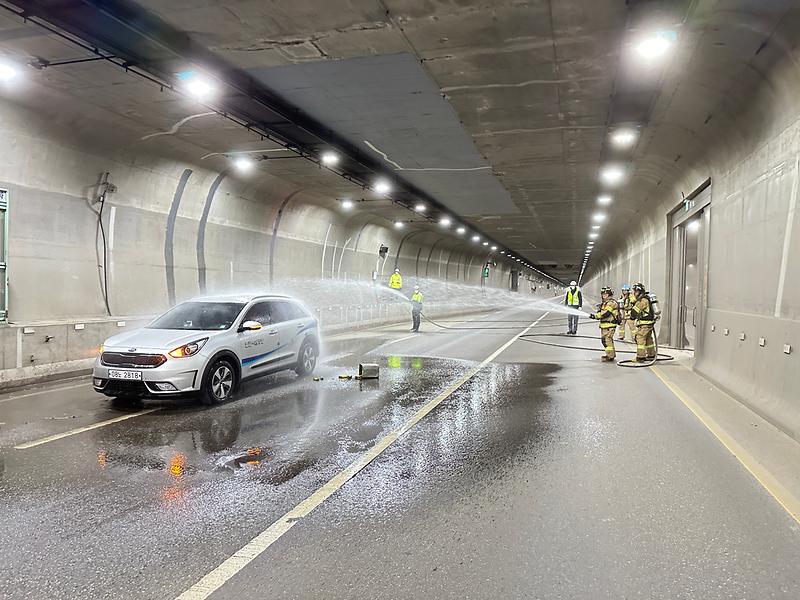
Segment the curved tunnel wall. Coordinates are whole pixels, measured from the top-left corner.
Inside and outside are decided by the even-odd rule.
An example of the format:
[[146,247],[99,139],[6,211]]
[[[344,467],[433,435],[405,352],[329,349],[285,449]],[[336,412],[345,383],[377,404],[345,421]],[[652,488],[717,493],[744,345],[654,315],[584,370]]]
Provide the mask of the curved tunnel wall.
[[[655,132],[652,142],[653,155],[645,161],[630,186],[638,195],[650,198],[649,207],[625,237],[616,241],[616,250],[595,270],[585,288],[595,295],[601,285],[642,280],[664,298],[669,285],[670,267],[667,241],[669,212],[679,206],[682,193],[688,194],[710,177],[711,183],[707,299],[703,312],[702,346],[696,351],[695,368],[791,435],[800,440],[800,276],[800,103],[800,71],[791,46],[772,45],[768,51],[779,55],[769,69],[757,69],[750,63],[736,89],[725,90],[729,97],[720,104],[712,121],[698,121],[692,129],[691,148],[685,130],[667,122]],[[683,167],[668,159],[681,138],[684,142]],[[784,345],[791,345],[791,354],[784,353]],[[660,181],[672,183],[657,189]]]
[[[9,233],[9,315],[12,322],[49,321],[103,317],[106,313],[102,290],[102,245],[95,200],[101,173],[108,172],[116,190],[109,193],[102,216],[107,238],[109,303],[113,315],[146,315],[161,311],[171,303],[204,293],[222,293],[237,290],[269,290],[290,278],[371,280],[380,243],[391,247],[383,278],[394,268],[394,259],[403,236],[412,233],[403,245],[396,262],[408,279],[429,278],[480,285],[482,256],[479,250],[459,251],[457,268],[447,265],[461,240],[433,231],[397,232],[384,226],[390,222],[373,215],[343,212],[333,198],[325,198],[265,173],[246,179],[185,157],[165,156],[156,143],[146,147],[131,145],[123,134],[105,139],[92,133],[91,144],[82,131],[103,130],[102,121],[59,119],[9,102],[0,103],[0,130],[5,138],[0,163],[0,186],[10,190]],[[501,264],[491,272],[487,285],[508,289],[508,271]]]

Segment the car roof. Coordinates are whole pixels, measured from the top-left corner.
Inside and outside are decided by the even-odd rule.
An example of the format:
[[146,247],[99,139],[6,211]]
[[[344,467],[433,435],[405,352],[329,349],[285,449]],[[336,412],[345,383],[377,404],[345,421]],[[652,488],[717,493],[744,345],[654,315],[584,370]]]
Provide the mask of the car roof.
[[224,295],[204,296],[191,299],[191,301],[200,302],[227,302],[248,303],[255,300],[284,299],[292,299],[288,296],[276,294],[231,294],[229,295]]

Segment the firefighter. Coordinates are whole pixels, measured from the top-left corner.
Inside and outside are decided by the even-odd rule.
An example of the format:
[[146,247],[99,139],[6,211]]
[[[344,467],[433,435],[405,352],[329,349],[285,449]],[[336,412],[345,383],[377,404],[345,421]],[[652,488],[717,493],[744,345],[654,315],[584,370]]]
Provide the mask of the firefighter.
[[606,355],[600,359],[604,362],[613,362],[616,357],[614,342],[614,335],[620,316],[618,303],[613,298],[613,290],[608,287],[602,287],[601,292],[602,303],[598,306],[598,312],[590,314],[590,318],[598,320],[601,334],[601,338]]
[[656,358],[656,352],[654,336],[654,330],[655,316],[651,302],[644,285],[641,283],[636,283],[633,287],[634,302],[630,310],[630,319],[635,320],[636,324],[636,331],[635,338],[637,346],[636,362],[649,362]]
[[411,297],[412,307],[412,327],[411,332],[418,332],[420,325],[420,319],[423,303],[423,295],[420,291],[419,286],[414,286],[414,292]]
[[399,268],[395,268],[394,273],[390,276],[389,283],[389,288],[396,290],[401,290],[403,285],[402,278]]
[[623,284],[621,290],[621,296],[618,302],[620,311],[621,322],[620,320],[619,340],[624,340],[626,333],[626,327],[630,328],[631,336],[635,341],[635,323],[630,317],[630,310],[633,304],[633,297],[630,292],[630,286],[627,284]]

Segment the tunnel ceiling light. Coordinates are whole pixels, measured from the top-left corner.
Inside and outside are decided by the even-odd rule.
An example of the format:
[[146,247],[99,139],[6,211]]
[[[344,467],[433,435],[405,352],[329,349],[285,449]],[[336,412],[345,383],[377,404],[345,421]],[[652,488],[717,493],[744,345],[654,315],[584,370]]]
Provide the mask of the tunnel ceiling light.
[[616,185],[622,182],[625,176],[625,171],[621,166],[615,165],[608,165],[601,170],[600,175],[601,181],[606,184],[612,186]]
[[239,157],[232,162],[237,171],[241,173],[248,173],[252,171],[256,163],[251,159],[246,157]]
[[473,242],[477,242],[480,241],[480,237],[479,235],[475,235],[471,237]]
[[339,161],[339,156],[335,153],[331,151],[327,151],[322,154],[320,158],[323,165],[327,166],[331,166],[336,165]]
[[0,81],[5,82],[9,81],[15,78],[19,75],[19,71],[14,65],[4,62],[0,63]]
[[638,136],[637,131],[633,129],[625,128],[619,129],[612,132],[610,138],[613,145],[618,148],[628,148],[634,144]]
[[521,259],[517,258],[516,261],[517,262],[521,262]]
[[603,206],[611,204],[612,200],[612,197],[608,194],[603,194],[599,196],[598,196],[597,200],[598,204],[603,205]]
[[401,221],[395,221],[394,223],[394,227],[397,229],[401,229],[406,225]]
[[374,191],[379,194],[385,195],[389,193],[392,189],[390,183],[384,179],[380,179],[375,182],[374,187]]
[[503,250],[500,251],[501,255],[504,255],[505,253],[505,251]]
[[597,223],[601,223],[606,220],[606,216],[605,214],[601,212],[597,212],[592,215],[592,220]]
[[654,32],[639,40],[635,47],[637,54],[642,58],[648,61],[656,60],[664,56],[669,50],[677,38],[677,34],[674,31],[664,30]]
[[489,242],[488,241],[484,241],[483,244],[483,246],[488,246],[489,244]]
[[492,251],[496,251],[497,250],[497,246],[496,245],[492,245],[491,248]]
[[345,199],[341,201],[341,205],[343,209],[348,210],[352,209],[354,205],[353,201],[349,199]]
[[440,219],[439,224],[443,227],[448,227],[451,225],[452,221],[449,217],[445,216]]
[[599,230],[601,226],[599,225],[594,225],[590,228],[592,228],[592,230]]
[[422,203],[417,203],[414,208],[415,211],[421,213],[425,212],[427,209],[426,205]]
[[590,233],[589,236],[590,239],[596,239],[598,236],[598,234],[596,233]]
[[456,232],[460,235],[464,234],[466,231],[465,227],[461,226],[459,226],[456,230]]
[[179,80],[182,81],[183,89],[189,94],[199,100],[206,100],[214,96],[217,90],[212,81],[206,77],[193,71],[186,71],[178,75]]

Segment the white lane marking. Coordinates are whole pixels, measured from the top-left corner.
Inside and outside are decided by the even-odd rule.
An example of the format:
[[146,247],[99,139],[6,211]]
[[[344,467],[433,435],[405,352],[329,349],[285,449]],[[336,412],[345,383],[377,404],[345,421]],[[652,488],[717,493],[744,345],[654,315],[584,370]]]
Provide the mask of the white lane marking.
[[78,388],[91,385],[89,381],[82,383],[73,385],[47,389],[18,395],[0,399],[0,403],[8,402],[28,397],[46,394]]
[[262,553],[294,526],[296,522],[309,514],[350,480],[427,415],[481,370],[548,315],[548,311],[513,337],[467,373],[423,406],[399,427],[389,433],[368,450],[363,453],[352,463],[241,548],[176,598],[176,600],[205,600]]
[[400,342],[417,337],[416,335],[410,335],[405,337],[394,340],[389,341],[383,344],[384,346]]
[[27,442],[14,446],[14,449],[21,450],[27,449],[75,435],[122,421],[154,412],[161,408],[152,408],[124,415],[82,427],[29,442]]

